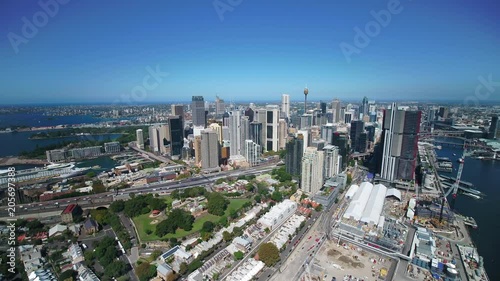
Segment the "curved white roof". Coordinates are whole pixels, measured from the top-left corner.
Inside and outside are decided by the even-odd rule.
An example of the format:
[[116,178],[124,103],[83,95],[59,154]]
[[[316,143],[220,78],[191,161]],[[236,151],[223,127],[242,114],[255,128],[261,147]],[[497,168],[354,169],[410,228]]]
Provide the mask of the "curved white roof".
[[378,224],[383,207],[386,193],[387,189],[384,185],[380,184],[376,184],[373,188],[362,214],[361,221],[367,223]]
[[346,198],[352,199],[354,195],[355,195],[359,188],[359,186],[355,184],[353,184],[346,193],[345,195],[345,199]]
[[398,190],[394,188],[389,188],[391,189],[387,189],[387,191],[385,197],[393,196],[397,198],[397,199],[401,201],[401,192]]
[[344,218],[352,218],[356,220],[360,220],[366,205],[372,192],[373,186],[370,182],[363,182],[353,197],[351,202],[348,208],[344,214]]

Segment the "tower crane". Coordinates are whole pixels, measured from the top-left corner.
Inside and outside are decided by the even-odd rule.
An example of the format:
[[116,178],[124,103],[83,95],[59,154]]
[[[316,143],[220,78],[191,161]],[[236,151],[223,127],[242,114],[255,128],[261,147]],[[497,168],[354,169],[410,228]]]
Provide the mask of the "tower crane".
[[464,141],[464,144],[462,156],[459,160],[459,166],[455,182],[454,183],[443,196],[442,201],[439,219],[439,222],[442,222],[442,220],[444,205],[447,199],[446,198],[452,193],[453,198],[456,198],[459,187],[462,174],[465,160],[466,148],[466,141]]

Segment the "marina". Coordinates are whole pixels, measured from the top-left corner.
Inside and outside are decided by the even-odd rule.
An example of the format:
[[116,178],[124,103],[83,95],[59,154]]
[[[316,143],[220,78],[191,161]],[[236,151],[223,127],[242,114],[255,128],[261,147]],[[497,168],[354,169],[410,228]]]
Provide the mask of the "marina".
[[[60,178],[66,178],[73,177],[82,174],[91,169],[88,167],[76,167],[74,162],[63,164],[53,164],[47,165],[43,167],[37,167],[29,169],[21,170],[16,170],[15,175],[17,183],[28,181],[35,180],[41,180],[47,178],[59,177]],[[6,187],[9,180],[9,170],[0,170],[0,187]]]

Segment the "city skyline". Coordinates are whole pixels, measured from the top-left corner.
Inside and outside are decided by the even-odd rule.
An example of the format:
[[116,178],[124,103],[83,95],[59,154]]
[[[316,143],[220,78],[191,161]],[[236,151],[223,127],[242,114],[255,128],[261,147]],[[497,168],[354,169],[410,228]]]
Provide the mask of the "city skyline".
[[[89,1],[84,4],[74,1],[58,5],[57,11],[28,38],[23,32],[26,21],[33,23],[33,15],[44,9],[36,3],[8,1],[0,22],[0,33],[4,35],[0,49],[4,69],[2,77],[4,104],[45,103],[147,103],[188,101],[191,96],[220,97],[228,102],[245,100],[264,101],[279,101],[280,94],[289,94],[291,103],[303,99],[302,89],[307,85],[310,91],[309,100],[360,100],[365,96],[380,100],[404,99],[427,100],[463,100],[473,95],[480,81],[479,77],[498,83],[496,68],[500,60],[497,50],[499,24],[495,17],[499,9],[493,0],[476,3],[441,1],[427,6],[424,1],[400,1],[397,8],[375,36],[370,37],[367,46],[356,44],[356,28],[364,29],[394,1],[348,2],[333,3],[292,1],[286,4],[258,1],[244,2],[223,13],[222,19],[212,3],[189,4],[156,2],[151,5],[129,1],[121,5],[120,13],[115,13],[116,4]],[[359,52],[347,56],[345,46],[355,47]],[[491,94],[486,101],[498,101],[499,97]],[[146,92],[131,92],[141,86]]]

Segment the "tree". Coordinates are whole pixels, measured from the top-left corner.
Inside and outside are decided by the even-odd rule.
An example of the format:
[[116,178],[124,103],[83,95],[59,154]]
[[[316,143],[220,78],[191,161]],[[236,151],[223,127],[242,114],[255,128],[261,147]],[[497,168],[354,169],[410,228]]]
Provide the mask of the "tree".
[[261,196],[260,195],[256,195],[254,198],[254,199],[257,203],[261,203]]
[[224,215],[224,213],[229,203],[229,201],[220,194],[214,192],[209,194],[207,199],[208,201],[207,207],[208,213],[215,215],[220,216]]
[[184,262],[182,262],[179,267],[179,273],[180,275],[184,275],[187,272],[188,268],[187,264]]
[[116,276],[120,276],[127,272],[128,270],[128,266],[123,261],[119,260],[120,261],[115,260],[107,266],[105,268],[105,273],[106,275],[111,277]]
[[233,238],[231,233],[227,232],[229,231],[225,231],[221,234],[223,235],[223,240],[227,242],[228,241],[229,241]]
[[112,212],[117,213],[118,213],[124,210],[125,206],[125,202],[122,200],[118,200],[111,203],[109,208]]
[[352,181],[352,176],[349,172],[349,174],[347,174],[347,178],[346,183],[348,185],[350,185]]
[[144,262],[137,266],[135,270],[137,275],[138,276],[140,281],[147,281],[156,276],[156,266],[152,265],[148,262]]
[[238,211],[234,210],[236,209],[231,208],[229,212],[229,215],[231,219],[235,219],[238,218]]
[[279,250],[273,243],[268,242],[261,245],[258,251],[259,259],[260,260],[265,263],[266,266],[271,267],[275,265],[279,260],[280,259]]
[[236,251],[234,254],[234,259],[237,260],[242,260],[244,256],[244,254],[240,251]]
[[283,194],[279,191],[274,191],[271,196],[271,199],[275,201],[280,202],[283,200]]
[[320,204],[318,204],[315,209],[315,211],[320,212],[323,210],[323,206]]
[[160,250],[154,250],[151,255],[152,259],[155,260],[162,254],[162,251]]
[[226,227],[230,224],[229,223],[228,220],[226,216],[222,216],[219,220],[219,222],[218,222],[221,226]]
[[70,269],[61,273],[59,277],[59,281],[63,281],[72,278],[71,280],[76,280],[78,272],[72,269]]
[[214,223],[210,221],[205,221],[202,227],[203,232],[204,231],[210,233],[214,230],[215,226],[215,224]]

